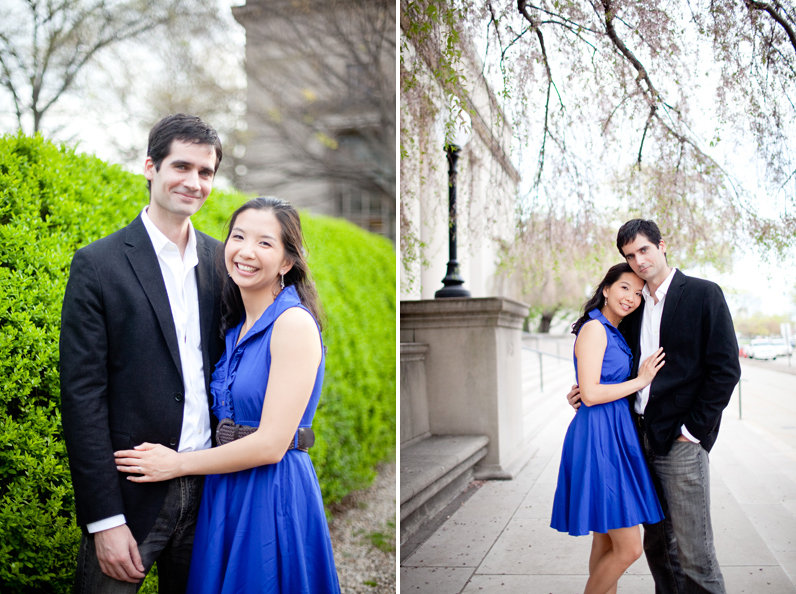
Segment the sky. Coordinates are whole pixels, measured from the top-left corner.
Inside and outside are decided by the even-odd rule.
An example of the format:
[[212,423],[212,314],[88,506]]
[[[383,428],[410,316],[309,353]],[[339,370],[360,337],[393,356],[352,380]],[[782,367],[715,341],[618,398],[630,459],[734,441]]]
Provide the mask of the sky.
[[734,314],[740,306],[745,306],[750,313],[759,312],[768,315],[788,315],[796,322],[796,305],[793,300],[796,293],[796,258],[792,257],[781,266],[779,261],[771,263],[763,262],[754,252],[742,255],[735,263],[731,274],[705,274],[704,277],[717,282],[725,293],[731,310]]

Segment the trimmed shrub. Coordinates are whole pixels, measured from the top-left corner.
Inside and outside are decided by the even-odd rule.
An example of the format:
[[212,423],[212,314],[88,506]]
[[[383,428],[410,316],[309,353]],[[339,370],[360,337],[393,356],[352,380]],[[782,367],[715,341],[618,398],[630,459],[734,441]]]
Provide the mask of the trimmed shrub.
[[74,501],[65,446],[62,440],[59,408],[58,343],[60,308],[72,255],[77,248],[116,229],[121,221],[130,219],[146,198],[146,190],[137,178],[117,168],[36,138],[19,135],[0,139],[0,346],[0,545],[0,590],[18,592],[65,592],[70,589],[80,535],[74,520]]
[[[21,134],[0,139],[0,389],[0,592],[68,592],[71,588],[80,534],[74,519],[74,501],[66,451],[61,436],[58,348],[60,311],[70,263],[75,250],[128,224],[149,199],[144,178],[73,150]],[[328,317],[324,338],[328,349],[326,382],[315,425],[319,440],[312,454],[327,504],[338,500],[351,490],[366,486],[373,477],[375,463],[395,455],[395,257],[392,245],[345,222],[303,214],[312,270]],[[233,193],[214,194],[194,221],[196,227],[220,238],[224,220],[246,197]]]

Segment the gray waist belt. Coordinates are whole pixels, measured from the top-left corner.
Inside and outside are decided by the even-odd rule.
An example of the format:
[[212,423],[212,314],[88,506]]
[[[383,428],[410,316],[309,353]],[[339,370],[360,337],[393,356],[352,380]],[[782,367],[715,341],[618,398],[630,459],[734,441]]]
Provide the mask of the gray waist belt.
[[[219,422],[216,431],[216,440],[219,445],[224,445],[231,442],[251,434],[257,431],[258,427],[254,427],[235,424],[231,419],[225,418]],[[300,427],[291,441],[287,450],[296,449],[306,452],[314,445],[315,439],[314,433],[312,429],[307,427]]]

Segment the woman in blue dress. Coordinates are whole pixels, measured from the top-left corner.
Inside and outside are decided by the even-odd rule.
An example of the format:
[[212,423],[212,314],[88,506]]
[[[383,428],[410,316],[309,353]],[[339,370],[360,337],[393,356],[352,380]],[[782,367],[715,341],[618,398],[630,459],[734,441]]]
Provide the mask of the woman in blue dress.
[[663,516],[630,413],[626,397],[649,385],[664,362],[661,348],[640,365],[637,378],[629,380],[632,368],[632,352],[617,327],[623,318],[639,307],[644,283],[626,262],[611,267],[591,298],[585,303],[583,316],[572,326],[575,336],[574,359],[582,403],[568,429],[564,442],[551,523],[552,528],[574,535],[593,534],[586,594],[612,594],[616,592],[618,579],[643,553],[639,523],[657,523]]
[[[127,477],[136,482],[160,481],[187,475],[206,475],[193,548],[188,592],[215,594],[249,593],[318,594],[340,592],[319,484],[305,445],[321,391],[324,372],[324,351],[320,334],[320,307],[304,256],[303,240],[298,212],[286,202],[275,198],[257,198],[246,203],[233,213],[224,247],[224,260],[228,276],[222,301],[226,349],[213,374],[211,389],[214,400],[213,413],[220,419],[230,419],[231,441],[207,450],[179,453],[160,445],[146,444],[116,454],[118,470],[138,475]],[[217,435],[219,442],[226,442],[222,434],[223,420]]]

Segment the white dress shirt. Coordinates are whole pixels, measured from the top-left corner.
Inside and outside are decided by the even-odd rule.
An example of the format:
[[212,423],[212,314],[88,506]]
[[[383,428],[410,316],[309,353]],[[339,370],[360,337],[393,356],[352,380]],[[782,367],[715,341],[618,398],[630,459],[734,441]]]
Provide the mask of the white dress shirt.
[[[189,220],[189,238],[183,257],[180,257],[179,248],[164,235],[152,222],[145,207],[140,215],[156,253],[167,292],[178,341],[184,386],[184,410],[178,452],[208,449],[211,445],[210,421],[201,347],[199,304],[195,270],[198,263],[196,233]],[[122,514],[87,524],[88,533],[94,533],[127,523]]]
[[[676,268],[672,268],[668,276],[655,292],[657,303],[650,292],[649,285],[645,284],[642,290],[642,296],[644,300],[644,308],[640,336],[640,355],[639,364],[652,355],[660,346],[660,330],[662,316],[669,287],[676,272]],[[638,391],[634,409],[639,415],[643,415],[649,400],[651,384]],[[699,443],[699,440],[693,437],[683,424],[680,432],[692,442]]]

